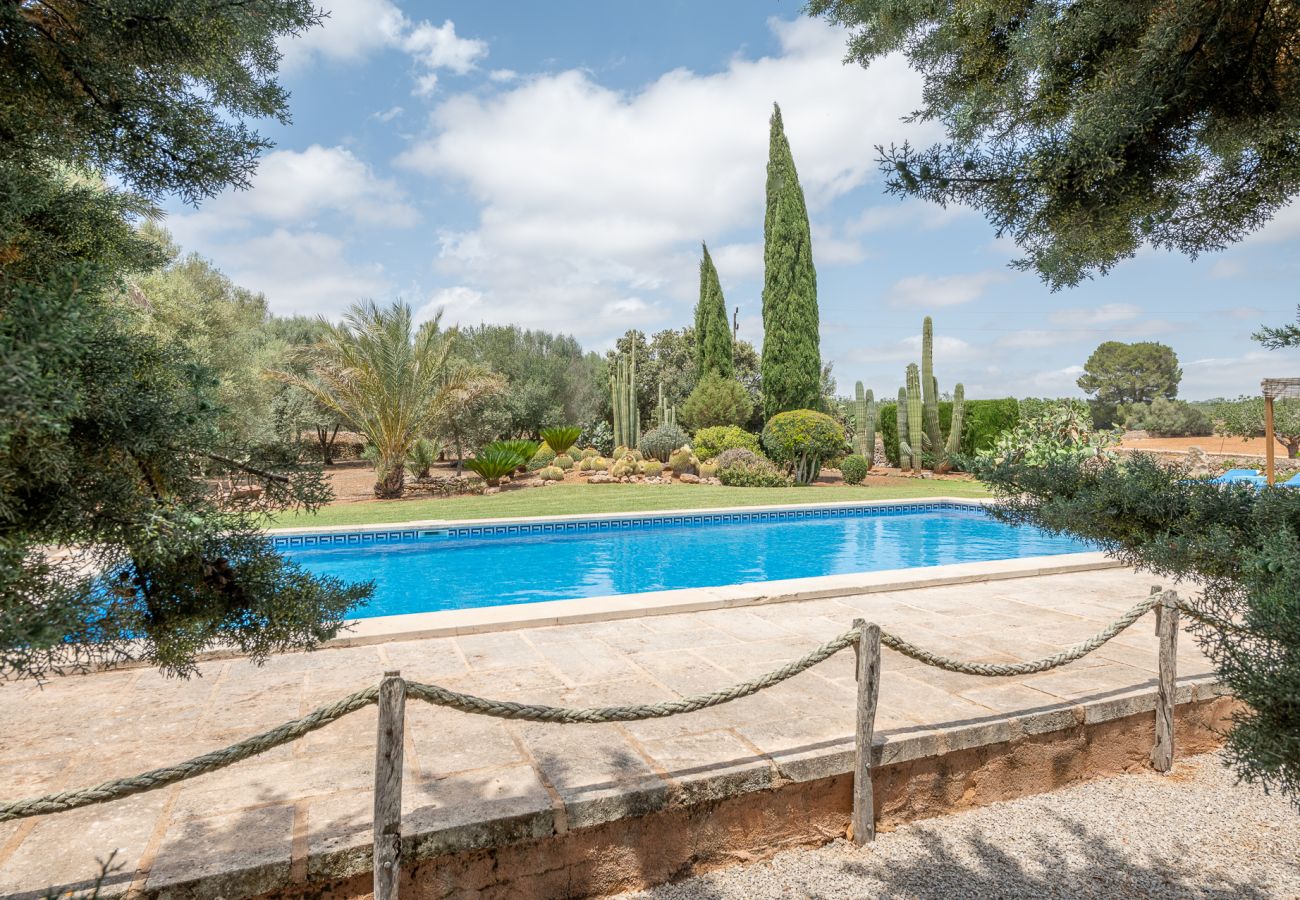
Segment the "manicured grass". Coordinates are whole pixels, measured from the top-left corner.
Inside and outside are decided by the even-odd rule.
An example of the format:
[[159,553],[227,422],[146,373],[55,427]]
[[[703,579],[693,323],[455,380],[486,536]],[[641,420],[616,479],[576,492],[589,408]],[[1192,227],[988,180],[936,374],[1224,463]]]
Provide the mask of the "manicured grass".
[[438,499],[348,503],[326,507],[314,515],[299,514],[280,516],[271,527],[320,527],[441,519],[462,519],[640,511],[921,498],[941,496],[962,497],[988,497],[988,492],[981,483],[953,480],[898,479],[898,485],[878,486],[840,486],[789,488],[743,488],[705,485],[565,484],[542,488],[508,490],[496,495]]

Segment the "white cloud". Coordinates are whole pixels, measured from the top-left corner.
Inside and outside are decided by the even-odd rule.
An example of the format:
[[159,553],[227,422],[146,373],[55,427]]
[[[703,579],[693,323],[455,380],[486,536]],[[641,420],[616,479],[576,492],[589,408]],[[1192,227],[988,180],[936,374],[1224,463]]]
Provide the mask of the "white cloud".
[[1294,202],[1279,210],[1276,214],[1264,227],[1246,239],[1245,243],[1252,244],[1263,244],[1287,241],[1300,237],[1300,203]]
[[1116,323],[1134,319],[1141,315],[1141,308],[1131,304],[1121,303],[1108,303],[1097,307],[1064,309],[1053,312],[1049,318],[1054,324],[1079,328]]
[[763,270],[763,243],[756,241],[724,244],[710,249],[710,253],[718,270],[720,280],[724,283],[761,277]]
[[846,226],[846,233],[857,236],[862,234],[902,228],[918,228],[929,230],[940,228],[958,220],[975,216],[975,212],[963,206],[952,204],[944,207],[937,204],[913,199],[907,199],[900,202],[869,207]]
[[283,38],[279,44],[283,57],[281,65],[287,71],[300,70],[319,60],[347,63],[359,62],[378,50],[397,45],[409,24],[400,9],[390,0],[322,0],[320,5],[328,14],[321,25],[311,29],[300,38]]
[[400,116],[404,111],[403,107],[399,105],[395,105],[386,110],[372,114],[371,118],[385,124]]
[[175,217],[173,229],[184,239],[196,240],[205,235],[241,229],[259,222],[306,225],[315,217],[327,212],[337,214],[363,224],[405,227],[416,224],[421,218],[394,180],[377,177],[369,166],[345,148],[313,145],[302,151],[278,150],[264,155],[248,191],[227,191],[206,204],[200,211]]
[[425,20],[410,31],[403,41],[402,46],[415,59],[429,70],[446,68],[457,74],[465,74],[476,68],[477,62],[488,54],[488,46],[485,41],[461,37],[456,34],[454,22],[446,19],[440,27]]
[[1208,399],[1216,397],[1233,397],[1244,394],[1258,395],[1263,378],[1300,377],[1300,363],[1294,355],[1257,349],[1235,357],[1209,357],[1182,361],[1183,377],[1179,387],[1179,396],[1191,399]]
[[491,81],[499,83],[505,83],[515,81],[518,77],[518,73],[510,69],[496,69],[489,72],[488,76]]
[[[888,362],[921,363],[922,337],[917,334],[890,343],[864,347],[856,347],[843,356],[845,362],[855,364]],[[934,337],[934,357],[946,362],[968,360],[979,356],[978,349],[966,341],[952,336],[939,334]]]
[[391,291],[392,285],[379,265],[353,266],[345,261],[345,243],[337,237],[314,231],[292,231],[279,227],[268,234],[248,239],[217,252],[216,261],[235,283],[265,294],[272,311],[279,315],[322,314],[335,317],[350,304],[363,298],[381,298]]
[[[453,96],[434,109],[431,134],[398,157],[400,166],[463,183],[482,208],[473,239],[458,237],[457,246],[478,248],[472,259],[444,248],[437,265],[445,274],[484,293],[494,318],[505,320],[506,311],[556,294],[568,300],[552,312],[553,327],[605,338],[630,326],[651,327],[640,315],[658,315],[665,306],[648,298],[655,287],[685,310],[694,299],[698,242],[705,238],[720,249],[752,243],[753,231],[761,229],[769,118],[774,100],[781,103],[788,135],[815,224],[829,201],[875,178],[874,144],[906,137],[925,142],[937,134],[933,125],[901,126],[898,120],[918,104],[920,81],[900,56],[880,60],[867,69],[842,63],[847,33],[803,17],[793,22],[770,22],[781,46],[778,55],[756,59],[733,58],[724,71],[706,75],[675,69],[633,93],[604,88],[586,71],[573,70],[527,78],[498,93]],[[848,240],[814,240],[814,258],[818,265],[860,259],[861,250]],[[637,296],[649,304],[635,315],[610,303]],[[753,272],[753,250],[721,255]]]
[[1005,273],[996,271],[942,276],[920,275],[907,277],[896,282],[889,292],[889,302],[896,306],[911,306],[921,308],[945,307],[963,304],[978,298],[994,285],[1006,281],[1009,276]]

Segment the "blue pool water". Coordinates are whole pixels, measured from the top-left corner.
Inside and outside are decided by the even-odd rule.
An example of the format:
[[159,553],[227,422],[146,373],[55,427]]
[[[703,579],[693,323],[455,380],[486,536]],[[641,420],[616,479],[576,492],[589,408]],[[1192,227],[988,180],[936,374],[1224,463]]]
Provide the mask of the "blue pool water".
[[661,518],[631,516],[616,520],[495,526],[466,526],[436,531],[407,529],[364,533],[275,537],[277,548],[312,572],[352,581],[374,580],[375,597],[355,615],[366,617],[804,577],[1077,552],[1091,549],[1083,543],[1030,528],[1003,525],[972,507],[927,503],[914,506],[771,511],[730,514],[709,513]]

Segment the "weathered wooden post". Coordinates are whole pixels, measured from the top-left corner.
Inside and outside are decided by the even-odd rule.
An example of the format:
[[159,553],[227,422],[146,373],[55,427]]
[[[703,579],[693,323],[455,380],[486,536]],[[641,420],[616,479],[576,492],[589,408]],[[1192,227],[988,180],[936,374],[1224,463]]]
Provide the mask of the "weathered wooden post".
[[868,624],[862,619],[856,619],[852,624],[859,634],[857,646],[857,695],[855,763],[853,794],[852,827],[854,842],[860,846],[875,839],[875,821],[872,776],[872,746],[875,716],[878,698],[880,673],[880,629],[878,625]]
[[1170,590],[1162,594],[1160,602],[1156,609],[1157,615],[1156,627],[1159,638],[1158,682],[1156,706],[1155,742],[1151,756],[1152,765],[1159,772],[1168,772],[1172,768],[1174,752],[1174,714],[1176,695],[1176,675],[1178,626],[1179,610],[1177,604],[1177,595]]
[[401,826],[404,713],[406,686],[398,671],[387,671],[380,685],[378,700],[378,719],[375,776],[373,827],[374,900],[397,900],[400,876]]

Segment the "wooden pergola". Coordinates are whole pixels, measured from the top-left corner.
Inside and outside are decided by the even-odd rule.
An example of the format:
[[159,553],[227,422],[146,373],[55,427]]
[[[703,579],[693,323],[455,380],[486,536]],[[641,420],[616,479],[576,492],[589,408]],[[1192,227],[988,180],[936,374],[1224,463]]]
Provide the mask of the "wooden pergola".
[[1300,398],[1300,378],[1279,378],[1275,379],[1265,379],[1260,383],[1265,405],[1266,472],[1267,485],[1275,484],[1275,451],[1276,439],[1274,427],[1274,400],[1279,399],[1293,399]]

